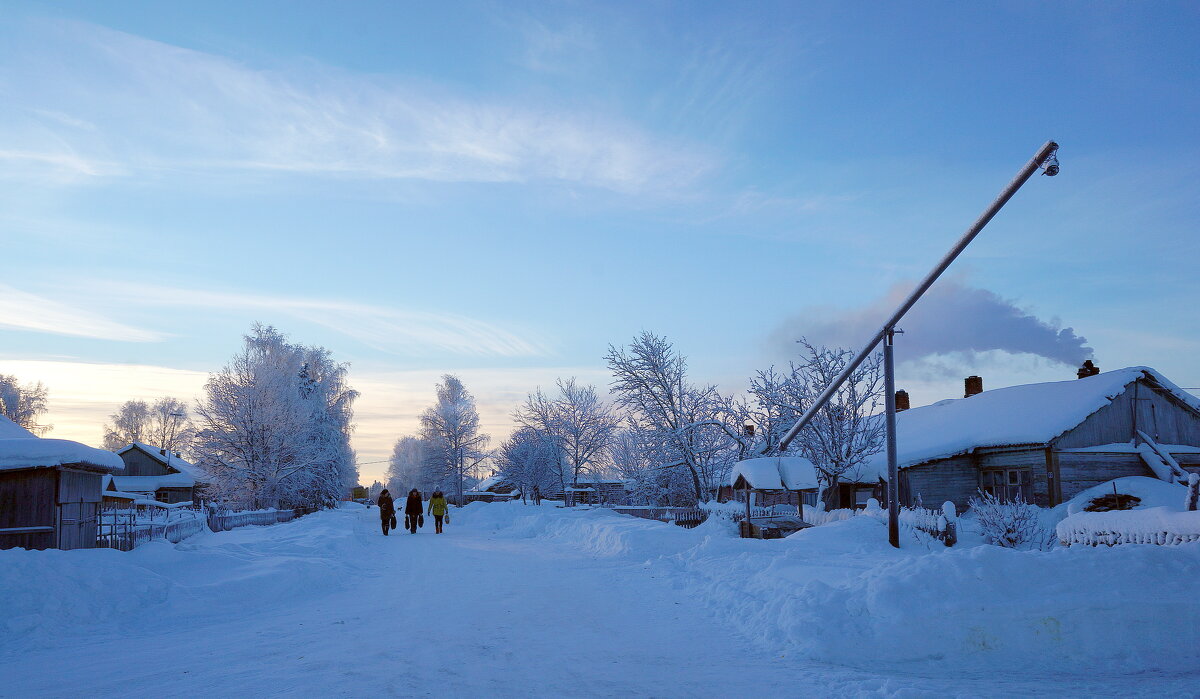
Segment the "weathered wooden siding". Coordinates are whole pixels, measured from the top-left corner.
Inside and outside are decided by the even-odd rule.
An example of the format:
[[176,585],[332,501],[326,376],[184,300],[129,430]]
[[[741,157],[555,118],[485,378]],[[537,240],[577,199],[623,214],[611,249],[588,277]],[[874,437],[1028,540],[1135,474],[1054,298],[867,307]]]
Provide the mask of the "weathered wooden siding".
[[1030,470],[1031,476],[1033,503],[1043,506],[1051,505],[1049,493],[1050,483],[1044,448],[1038,446],[1017,450],[993,451],[982,451],[977,453],[976,458],[979,469],[1008,469],[1021,468]]
[[1116,478],[1131,476],[1154,476],[1137,453],[1069,453],[1057,452],[1056,457],[1058,462],[1063,498],[1069,499],[1086,489]]
[[[43,468],[26,470],[0,471],[0,529],[32,527],[54,527],[56,523],[56,489],[57,475],[55,469]],[[55,534],[52,530],[48,532],[16,532],[0,533],[0,549],[15,548],[42,549],[55,547]]]
[[124,452],[120,455],[125,464],[125,471],[117,475],[132,476],[156,476],[165,475],[171,472],[167,469],[165,465],[136,448]]
[[1200,446],[1200,417],[1169,394],[1154,388],[1142,381],[1130,383],[1123,393],[1055,441],[1056,448],[1074,448],[1128,442],[1134,439],[1136,429],[1142,430],[1161,444],[1184,444]]
[[912,467],[905,469],[909,494],[907,505],[914,505],[919,497],[924,506],[936,508],[946,501],[952,501],[960,512],[966,509],[968,500],[977,493],[979,486],[979,473],[973,457],[968,455],[958,456]]

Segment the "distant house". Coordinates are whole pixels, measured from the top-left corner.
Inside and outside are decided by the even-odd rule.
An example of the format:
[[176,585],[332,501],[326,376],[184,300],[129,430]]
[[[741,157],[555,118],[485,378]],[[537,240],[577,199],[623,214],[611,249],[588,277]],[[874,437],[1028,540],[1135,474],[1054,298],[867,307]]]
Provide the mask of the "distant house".
[[68,440],[39,438],[0,415],[0,549],[20,547],[30,549],[74,549],[95,547],[97,538],[97,514],[101,503],[102,479],[104,475],[123,471],[124,463],[116,454]]
[[201,494],[207,482],[207,474],[201,469],[182,458],[179,453],[135,442],[116,452],[125,465],[124,473],[113,478],[117,491],[136,494],[165,503],[192,502]]
[[[980,490],[1003,498],[1021,497],[1041,506],[1054,506],[1090,487],[1122,476],[1153,476],[1166,480],[1186,479],[1186,471],[1200,472],[1200,401],[1149,367],[1132,367],[1067,381],[1022,385],[988,391],[907,410],[897,413],[897,430],[901,502],[912,505],[918,498],[927,506],[952,501],[961,511]],[[873,456],[870,469],[886,474],[886,455]]]
[[563,494],[565,503],[569,505],[582,504],[592,504],[623,505],[628,503],[628,491],[624,480],[618,479],[589,476],[580,476],[577,480],[575,485],[567,485]]

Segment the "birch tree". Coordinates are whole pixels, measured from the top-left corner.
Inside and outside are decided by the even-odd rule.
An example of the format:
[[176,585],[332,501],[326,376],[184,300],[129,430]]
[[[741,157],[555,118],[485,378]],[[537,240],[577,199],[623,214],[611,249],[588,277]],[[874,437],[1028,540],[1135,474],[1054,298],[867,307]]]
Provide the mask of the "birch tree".
[[480,432],[480,422],[475,400],[458,377],[446,373],[436,388],[437,402],[420,415],[421,437],[426,443],[426,462],[434,471],[455,486],[458,504],[462,504],[466,482],[474,470],[490,456],[486,449],[490,437]]

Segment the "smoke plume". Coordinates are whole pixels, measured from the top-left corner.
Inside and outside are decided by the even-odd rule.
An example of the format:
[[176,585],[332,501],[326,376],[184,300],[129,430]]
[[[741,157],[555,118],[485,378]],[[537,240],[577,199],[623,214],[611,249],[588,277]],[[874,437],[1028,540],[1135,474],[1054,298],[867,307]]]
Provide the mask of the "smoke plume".
[[[1015,353],[1028,353],[1073,366],[1092,356],[1093,351],[1071,327],[1061,328],[1056,320],[1042,320],[989,290],[971,287],[951,278],[937,282],[898,324],[905,332],[896,341],[897,358],[902,361],[911,361],[934,355],[961,353],[966,355],[993,350]],[[858,349],[882,324],[913,288],[913,283],[903,283],[893,287],[884,298],[866,307],[852,310],[810,309],[788,320],[772,333],[772,345],[790,355],[795,353],[794,341],[802,336],[820,344]]]

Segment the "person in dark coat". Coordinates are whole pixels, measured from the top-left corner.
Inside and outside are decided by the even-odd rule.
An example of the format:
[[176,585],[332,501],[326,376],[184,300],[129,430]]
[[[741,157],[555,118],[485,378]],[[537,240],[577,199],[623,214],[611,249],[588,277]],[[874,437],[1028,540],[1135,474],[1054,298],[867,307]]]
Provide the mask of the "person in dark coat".
[[405,507],[406,525],[410,532],[415,534],[417,529],[420,525],[423,518],[423,504],[420,492],[414,488],[409,492]]
[[377,503],[380,509],[382,531],[385,536],[389,535],[389,528],[395,528],[395,515],[396,513],[393,499],[388,490],[384,489],[380,494]]

